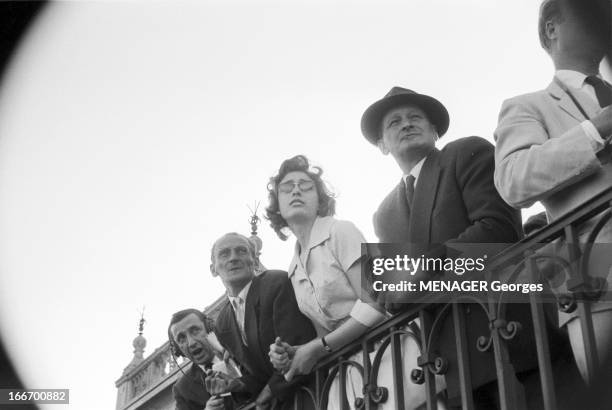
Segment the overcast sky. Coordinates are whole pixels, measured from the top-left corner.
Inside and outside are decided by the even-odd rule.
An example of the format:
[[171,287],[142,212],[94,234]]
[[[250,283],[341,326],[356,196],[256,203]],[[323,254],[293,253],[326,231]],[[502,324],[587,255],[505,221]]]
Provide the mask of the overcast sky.
[[[218,236],[229,231],[249,232],[249,204],[266,201],[266,182],[285,158],[302,153],[324,168],[324,175],[338,194],[338,218],[353,221],[370,241],[375,241],[370,217],[384,196],[400,179],[399,167],[361,137],[359,122],[364,109],[396,84],[434,96],[447,105],[452,125],[440,145],[464,136],[479,135],[491,141],[502,99],[545,87],[552,77],[552,65],[537,41],[537,0],[288,1],[247,2],[225,1],[164,1],[62,2],[49,4],[33,28],[9,70],[0,93],[0,331],[28,388],[70,388],[72,409],[114,409],[116,381],[131,358],[141,306],[145,305],[147,355],[163,342],[170,314],[185,307],[204,308],[224,292],[221,283],[209,274],[209,247]],[[263,263],[270,268],[288,268],[294,239],[282,243],[264,222],[259,231],[264,242]]]

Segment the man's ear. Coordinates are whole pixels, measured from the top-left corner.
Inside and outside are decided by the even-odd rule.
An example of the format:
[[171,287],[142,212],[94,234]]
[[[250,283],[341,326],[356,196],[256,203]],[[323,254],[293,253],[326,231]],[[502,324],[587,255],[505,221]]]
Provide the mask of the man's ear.
[[218,273],[216,271],[213,263],[211,263],[210,266],[210,270],[213,277],[217,277],[218,275]]
[[390,151],[389,150],[383,138],[379,138],[377,142],[377,145],[383,155],[388,155]]
[[553,20],[547,20],[544,26],[544,29],[546,37],[550,40],[556,39],[558,36],[557,23]]

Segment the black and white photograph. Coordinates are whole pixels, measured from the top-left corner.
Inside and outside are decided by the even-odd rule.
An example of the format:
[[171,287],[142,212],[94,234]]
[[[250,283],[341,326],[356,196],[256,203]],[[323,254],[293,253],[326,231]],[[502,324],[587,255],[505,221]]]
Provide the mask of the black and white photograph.
[[51,0],[0,2],[0,409],[167,410],[434,410],[609,409],[612,398],[612,142],[612,0]]

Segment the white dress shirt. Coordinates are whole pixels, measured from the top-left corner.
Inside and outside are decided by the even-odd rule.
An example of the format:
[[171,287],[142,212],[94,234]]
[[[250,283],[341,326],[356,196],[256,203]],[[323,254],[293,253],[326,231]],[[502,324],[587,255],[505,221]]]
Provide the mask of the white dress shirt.
[[406,185],[407,183],[407,178],[411,175],[415,178],[414,185],[415,189],[423,165],[425,161],[428,156],[425,156],[412,168],[409,174],[404,174],[402,178],[403,178],[404,181]]
[[245,326],[245,304],[246,300],[252,281],[251,281],[240,291],[238,295],[234,297],[227,295],[234,310],[235,316],[240,332],[242,340],[245,346],[248,346],[246,339]]

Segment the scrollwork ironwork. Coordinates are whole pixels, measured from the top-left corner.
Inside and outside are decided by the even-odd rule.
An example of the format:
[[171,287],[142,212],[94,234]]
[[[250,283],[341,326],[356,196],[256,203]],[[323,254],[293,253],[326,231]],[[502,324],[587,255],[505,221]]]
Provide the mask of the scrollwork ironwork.
[[411,370],[410,376],[412,383],[416,384],[421,385],[425,383],[425,375],[423,370],[421,369],[415,369],[417,368]]

